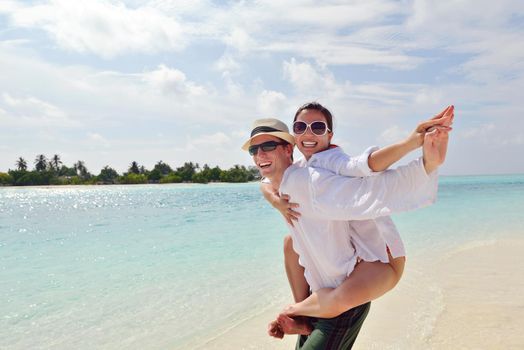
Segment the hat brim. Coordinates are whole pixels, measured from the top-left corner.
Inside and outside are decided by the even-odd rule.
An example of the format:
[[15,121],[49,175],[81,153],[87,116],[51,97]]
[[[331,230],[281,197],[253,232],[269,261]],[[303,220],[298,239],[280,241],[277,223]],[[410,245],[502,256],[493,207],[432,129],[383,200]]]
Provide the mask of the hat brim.
[[248,151],[249,148],[251,144],[252,139],[256,138],[257,136],[264,135],[269,135],[274,136],[283,140],[293,145],[295,144],[295,140],[293,136],[291,134],[284,132],[280,132],[276,131],[274,132],[264,132],[254,135],[247,140],[242,147],[243,150]]

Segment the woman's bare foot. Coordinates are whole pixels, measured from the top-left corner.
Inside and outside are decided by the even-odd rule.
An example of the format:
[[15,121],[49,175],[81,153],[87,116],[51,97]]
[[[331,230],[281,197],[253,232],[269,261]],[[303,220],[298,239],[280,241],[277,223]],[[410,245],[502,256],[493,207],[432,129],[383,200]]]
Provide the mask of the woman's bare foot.
[[281,339],[284,337],[284,333],[276,319],[268,324],[268,335],[269,335],[275,338]]
[[285,314],[280,314],[277,319],[278,324],[285,335],[286,334],[290,334],[309,335],[312,331],[312,327],[308,319],[308,318],[300,316],[293,318]]

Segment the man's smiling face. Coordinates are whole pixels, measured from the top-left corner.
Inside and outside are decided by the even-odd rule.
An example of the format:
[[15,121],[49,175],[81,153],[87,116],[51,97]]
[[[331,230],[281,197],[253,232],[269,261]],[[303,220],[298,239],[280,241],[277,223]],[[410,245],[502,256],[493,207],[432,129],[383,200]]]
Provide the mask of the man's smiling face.
[[[280,177],[291,163],[291,155],[293,151],[293,147],[289,144],[284,145],[279,145],[273,150],[269,151],[265,151],[261,148],[258,148],[257,154],[253,155],[253,160],[259,170],[261,175],[270,179],[276,175]],[[270,135],[259,135],[251,140],[251,145],[259,145],[269,141],[278,142],[278,143],[285,142],[281,139]]]

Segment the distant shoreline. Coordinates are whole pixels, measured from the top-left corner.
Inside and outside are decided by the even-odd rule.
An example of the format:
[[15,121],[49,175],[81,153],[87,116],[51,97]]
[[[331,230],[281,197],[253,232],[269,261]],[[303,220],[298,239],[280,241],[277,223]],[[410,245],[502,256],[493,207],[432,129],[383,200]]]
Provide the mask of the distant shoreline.
[[122,183],[106,184],[102,183],[98,184],[60,184],[38,185],[20,185],[0,184],[0,188],[39,188],[72,187],[80,187],[84,186],[87,187],[110,186],[108,187],[117,186],[135,186],[164,185],[181,185],[179,186],[188,185],[220,185],[239,184],[258,183],[260,180],[251,180],[253,181],[239,182],[223,182],[219,181],[204,183],[192,182],[170,183],[144,183],[130,184]]

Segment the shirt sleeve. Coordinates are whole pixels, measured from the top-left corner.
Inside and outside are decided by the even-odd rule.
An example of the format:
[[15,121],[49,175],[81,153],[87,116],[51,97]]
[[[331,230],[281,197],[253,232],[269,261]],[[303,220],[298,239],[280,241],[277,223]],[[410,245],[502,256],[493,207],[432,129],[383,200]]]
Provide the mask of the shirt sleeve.
[[330,156],[325,156],[317,155],[317,157],[313,158],[313,162],[310,165],[314,167],[322,168],[330,171],[338,175],[356,177],[363,177],[370,176],[375,173],[369,168],[368,159],[371,153],[379,149],[377,147],[369,147],[365,152],[357,156],[351,156],[341,151],[335,153],[331,153]]
[[392,170],[388,170],[374,176],[362,178],[353,178],[338,176],[318,169],[310,168],[310,191],[312,203],[317,215],[327,220],[365,220],[420,208],[434,203],[436,199],[438,186],[438,176],[436,171],[427,176],[421,157],[407,165]]

